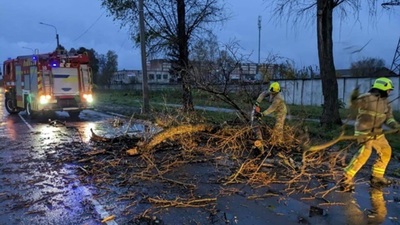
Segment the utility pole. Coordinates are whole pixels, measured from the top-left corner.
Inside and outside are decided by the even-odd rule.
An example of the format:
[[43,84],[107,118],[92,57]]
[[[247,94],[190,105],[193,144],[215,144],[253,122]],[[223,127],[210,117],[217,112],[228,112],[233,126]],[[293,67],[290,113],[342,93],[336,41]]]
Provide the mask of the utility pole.
[[52,27],[54,28],[56,33],[56,37],[57,45],[56,50],[58,50],[60,46],[59,41],[59,37],[57,29],[54,25],[49,24],[41,22],[39,22],[39,24]]
[[147,69],[146,50],[146,41],[145,30],[143,4],[143,0],[139,0],[139,21],[140,33],[141,53],[142,74],[142,84],[143,104],[142,113],[148,113],[149,111],[149,106],[148,85]]
[[260,64],[260,58],[261,42],[261,16],[258,16],[258,58],[256,71],[256,75],[258,76]]
[[[391,71],[395,72],[398,75],[400,75],[400,37],[396,48],[396,50],[393,59],[391,67]],[[382,7],[397,6],[399,6],[400,4],[400,0],[393,0],[389,2],[385,2],[381,4]]]
[[391,67],[391,70],[395,72],[396,73],[398,74],[396,75],[400,75],[400,37],[396,48],[396,49],[393,59]]
[[258,27],[259,31],[258,44],[258,64],[260,64],[260,53],[261,37],[261,16],[258,16]]

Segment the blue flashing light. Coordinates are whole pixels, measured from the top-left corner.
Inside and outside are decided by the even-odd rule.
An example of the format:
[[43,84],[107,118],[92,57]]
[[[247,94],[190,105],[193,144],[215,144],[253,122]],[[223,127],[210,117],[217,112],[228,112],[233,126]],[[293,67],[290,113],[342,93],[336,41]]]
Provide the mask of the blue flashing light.
[[33,55],[32,58],[33,61],[36,61],[37,60],[37,56],[35,55]]
[[54,59],[52,60],[50,60],[50,66],[54,68],[57,67],[59,67],[59,63],[58,60]]

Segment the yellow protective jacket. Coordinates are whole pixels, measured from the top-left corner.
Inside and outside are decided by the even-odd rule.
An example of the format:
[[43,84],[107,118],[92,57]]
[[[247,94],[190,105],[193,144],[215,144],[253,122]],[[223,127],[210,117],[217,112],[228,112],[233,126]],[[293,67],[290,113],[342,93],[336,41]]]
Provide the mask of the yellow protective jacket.
[[377,93],[370,93],[370,92],[356,96],[359,94],[353,92],[351,99],[351,107],[358,109],[358,113],[355,124],[355,135],[363,135],[371,133],[381,133],[383,130],[383,124],[386,124],[392,128],[398,128],[398,123],[394,118],[392,113],[392,109],[388,101],[388,98],[383,98]]
[[287,108],[285,103],[284,98],[281,93],[271,94],[271,93],[267,91],[263,91],[258,97],[256,101],[259,103],[266,97],[270,97],[270,102],[272,102],[272,103],[266,110],[262,112],[263,116],[265,116],[275,112],[276,116],[276,117],[279,121],[279,119],[285,120],[284,119],[286,116],[287,112]]

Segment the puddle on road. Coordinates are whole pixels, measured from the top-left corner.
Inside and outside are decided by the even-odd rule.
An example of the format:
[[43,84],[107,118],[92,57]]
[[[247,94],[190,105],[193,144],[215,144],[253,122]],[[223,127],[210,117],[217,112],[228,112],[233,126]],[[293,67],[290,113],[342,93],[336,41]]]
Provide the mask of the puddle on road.
[[85,142],[89,142],[90,138],[92,135],[91,129],[96,134],[108,138],[112,138],[125,135],[136,136],[140,137],[147,136],[151,136],[160,131],[160,129],[153,126],[150,126],[143,123],[138,123],[138,122],[130,124],[127,120],[120,119],[121,123],[116,125],[113,121],[108,120],[96,122],[90,122],[79,124],[78,128],[82,135],[82,140]]
[[128,135],[140,137],[151,136],[160,131],[161,129],[154,126],[150,126],[144,123],[137,122],[130,124],[127,120],[119,119],[120,123],[116,125],[111,119],[104,119],[94,122],[89,121],[71,122],[63,122],[64,124],[49,125],[48,123],[43,123],[36,125],[34,133],[37,135],[37,142],[43,142],[44,146],[52,143],[69,142],[74,142],[72,141],[88,143],[92,135],[92,130],[97,135],[108,138],[112,138],[125,135]]

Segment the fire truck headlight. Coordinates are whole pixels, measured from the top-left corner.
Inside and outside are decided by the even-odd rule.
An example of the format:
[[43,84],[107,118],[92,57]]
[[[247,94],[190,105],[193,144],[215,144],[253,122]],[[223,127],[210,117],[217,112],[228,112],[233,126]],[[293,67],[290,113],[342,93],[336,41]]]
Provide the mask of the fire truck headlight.
[[92,103],[93,102],[93,98],[92,94],[84,94],[83,97],[88,103]]
[[40,104],[47,104],[51,98],[51,96],[49,95],[41,95],[40,98]]
[[46,104],[47,102],[47,100],[43,94],[41,97],[40,95],[40,103],[42,104]]

